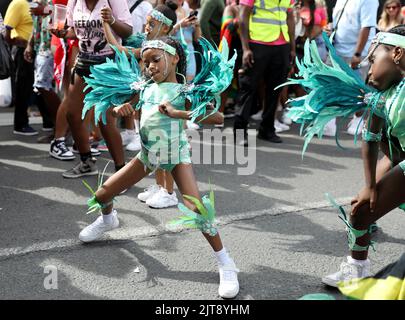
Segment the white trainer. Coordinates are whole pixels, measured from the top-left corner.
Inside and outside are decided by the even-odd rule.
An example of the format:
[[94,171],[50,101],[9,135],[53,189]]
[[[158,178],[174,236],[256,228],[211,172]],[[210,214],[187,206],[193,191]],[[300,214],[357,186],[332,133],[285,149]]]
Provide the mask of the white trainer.
[[126,129],[120,133],[122,140],[122,144],[125,146],[129,144],[132,140],[134,135],[136,134],[135,131],[136,130],[130,130]]
[[287,124],[282,123],[277,119],[275,119],[274,124],[275,129],[276,133],[277,133],[290,130],[290,126],[286,125]]
[[[362,125],[363,121],[361,117],[356,117],[358,116],[354,115],[348,126],[347,133],[354,136],[355,134],[356,136],[356,129],[357,131],[357,135],[359,135],[362,131]],[[358,131],[357,129],[358,127]]]
[[135,133],[137,134],[133,135],[131,140],[126,147],[126,150],[131,151],[136,151],[141,150],[141,146],[140,137],[139,133]]
[[144,188],[144,192],[138,194],[138,198],[141,202],[145,202],[152,196],[160,190],[160,186],[155,184],[150,186],[145,189]]
[[117,217],[117,211],[113,209],[112,215],[113,215],[112,219],[112,223],[110,224],[105,223],[103,219],[103,216],[101,215],[91,224],[82,230],[79,235],[79,239],[83,242],[90,242],[98,239],[106,232],[110,231],[119,227],[119,221]]
[[169,194],[167,190],[163,188],[160,188],[160,190],[152,196],[146,200],[146,203],[149,207],[157,209],[165,208],[178,205],[178,201],[175,191],[171,194]]
[[350,256],[347,257],[347,262],[343,262],[340,266],[340,268],[338,272],[322,277],[322,282],[327,285],[333,287],[337,288],[339,282],[343,281],[347,281],[355,279],[363,278],[367,277],[371,275],[370,270],[370,262],[368,259],[364,261],[364,264],[353,263]]
[[333,138],[336,134],[336,129],[337,131],[336,124],[336,118],[331,120],[325,125],[323,133],[323,136],[333,136]]
[[291,118],[287,116],[287,112],[285,111],[284,110],[281,120],[285,125],[290,125],[292,124],[292,120]]
[[239,284],[237,274],[240,270],[236,268],[235,262],[231,258],[227,265],[219,265],[220,282],[218,290],[218,294],[223,298],[234,298],[239,292]]
[[255,114],[251,116],[251,120],[252,119],[256,121],[262,120],[263,112],[263,110],[258,111],[256,114]]

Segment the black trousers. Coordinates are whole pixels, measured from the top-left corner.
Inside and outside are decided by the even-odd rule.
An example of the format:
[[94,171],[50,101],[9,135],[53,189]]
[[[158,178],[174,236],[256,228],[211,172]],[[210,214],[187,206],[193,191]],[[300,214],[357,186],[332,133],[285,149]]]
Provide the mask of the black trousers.
[[249,121],[256,98],[255,98],[258,86],[259,80],[263,79],[265,84],[266,104],[263,115],[263,119],[258,130],[265,134],[271,134],[275,132],[274,123],[275,115],[280,89],[275,91],[274,88],[286,81],[290,60],[290,45],[288,44],[277,46],[270,46],[252,43],[249,46],[253,53],[255,62],[252,68],[246,69],[244,74],[239,76],[239,83],[240,89],[238,103],[240,109],[235,116],[234,125],[234,129],[242,129],[246,130],[248,125]]
[[28,118],[27,111],[28,107],[29,99],[33,91],[34,73],[34,64],[27,62],[24,58],[24,48],[17,48],[14,59],[15,69],[15,101],[14,124],[14,130],[20,130],[24,127],[28,126]]

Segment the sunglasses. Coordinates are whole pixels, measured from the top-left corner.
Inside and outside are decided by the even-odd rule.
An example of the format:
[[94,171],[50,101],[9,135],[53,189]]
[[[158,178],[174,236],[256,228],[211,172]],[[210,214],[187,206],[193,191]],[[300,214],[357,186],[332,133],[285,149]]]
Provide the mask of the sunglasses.
[[392,10],[390,9],[395,10],[399,9],[399,6],[387,6],[386,9],[388,10]]

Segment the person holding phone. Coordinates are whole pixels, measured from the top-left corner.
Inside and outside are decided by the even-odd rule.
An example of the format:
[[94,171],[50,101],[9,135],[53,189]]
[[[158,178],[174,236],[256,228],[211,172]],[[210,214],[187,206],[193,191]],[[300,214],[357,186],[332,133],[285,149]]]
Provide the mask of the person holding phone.
[[201,36],[201,31],[199,21],[197,17],[199,11],[195,10],[190,10],[189,6],[187,2],[183,0],[177,0],[175,1],[178,5],[178,8],[176,9],[177,21],[179,21],[174,27],[172,33],[176,38],[180,39],[180,27],[182,31],[184,38],[187,43],[188,52],[187,63],[187,67],[186,78],[189,83],[194,77],[196,73],[196,60],[195,58],[193,42],[197,42],[197,41]]

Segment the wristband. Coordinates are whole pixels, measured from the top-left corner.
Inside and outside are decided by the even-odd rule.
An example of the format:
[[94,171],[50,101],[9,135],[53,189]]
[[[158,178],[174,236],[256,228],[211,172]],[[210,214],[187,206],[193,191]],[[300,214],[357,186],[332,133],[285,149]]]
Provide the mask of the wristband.
[[361,53],[357,52],[353,54],[355,55],[353,56],[360,58],[361,57]]
[[365,128],[363,128],[362,133],[362,137],[364,141],[371,142],[377,142],[381,141],[382,137],[382,133],[381,132],[377,133],[374,133],[370,131]]

